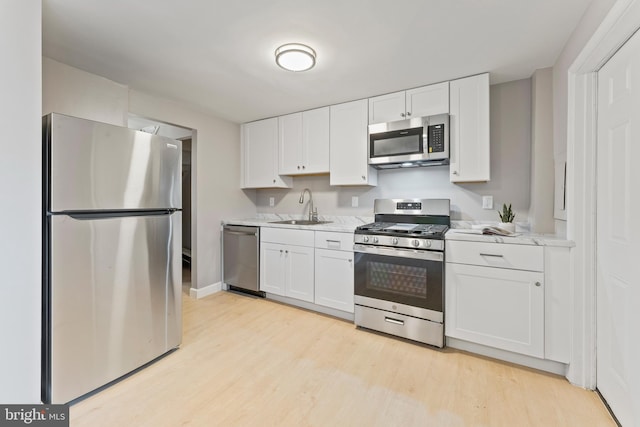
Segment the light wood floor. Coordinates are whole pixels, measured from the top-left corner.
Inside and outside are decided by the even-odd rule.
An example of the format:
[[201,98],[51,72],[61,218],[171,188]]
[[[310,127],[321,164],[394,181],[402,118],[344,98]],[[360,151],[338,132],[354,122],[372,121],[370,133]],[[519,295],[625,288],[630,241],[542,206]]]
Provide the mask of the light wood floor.
[[143,370],[71,407],[71,426],[354,426],[517,426],[616,426],[595,393],[572,386],[564,378],[448,349],[442,351],[357,329],[351,323],[269,301],[222,292],[199,300],[184,295],[184,336],[181,348]]

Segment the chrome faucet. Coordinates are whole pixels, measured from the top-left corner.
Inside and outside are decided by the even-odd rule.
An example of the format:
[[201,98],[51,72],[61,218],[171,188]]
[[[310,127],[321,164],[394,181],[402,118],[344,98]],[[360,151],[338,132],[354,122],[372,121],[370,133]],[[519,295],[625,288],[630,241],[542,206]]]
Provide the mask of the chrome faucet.
[[307,188],[305,188],[302,192],[299,201],[300,205],[304,202],[304,198],[305,192],[308,192],[309,196],[309,212],[308,217],[309,221],[318,221],[318,218],[317,209],[314,210],[312,195],[311,190]]

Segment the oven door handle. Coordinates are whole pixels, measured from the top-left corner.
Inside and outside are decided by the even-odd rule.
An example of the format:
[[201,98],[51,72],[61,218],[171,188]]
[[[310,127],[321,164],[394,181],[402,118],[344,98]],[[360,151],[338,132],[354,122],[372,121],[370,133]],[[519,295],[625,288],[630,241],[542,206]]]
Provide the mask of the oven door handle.
[[440,262],[444,262],[444,256],[443,252],[423,250],[416,250],[375,246],[364,245],[358,244],[354,244],[354,252],[359,253],[408,258]]

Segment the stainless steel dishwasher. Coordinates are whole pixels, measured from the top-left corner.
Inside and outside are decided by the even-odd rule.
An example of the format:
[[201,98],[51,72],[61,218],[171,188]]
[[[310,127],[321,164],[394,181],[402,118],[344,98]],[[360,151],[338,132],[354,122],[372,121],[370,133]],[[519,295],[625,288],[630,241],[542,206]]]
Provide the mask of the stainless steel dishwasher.
[[223,225],[223,280],[232,290],[247,291],[255,295],[265,296],[259,289],[259,227],[232,225]]

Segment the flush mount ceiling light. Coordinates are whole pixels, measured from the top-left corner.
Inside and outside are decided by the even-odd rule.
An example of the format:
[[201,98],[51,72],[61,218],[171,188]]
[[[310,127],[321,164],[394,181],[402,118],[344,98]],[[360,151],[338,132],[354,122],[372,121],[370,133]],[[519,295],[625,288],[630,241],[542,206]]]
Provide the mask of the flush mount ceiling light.
[[305,71],[310,69],[315,65],[316,59],[316,52],[311,48],[303,44],[292,43],[281,46],[275,50],[276,63],[282,68],[291,71]]

